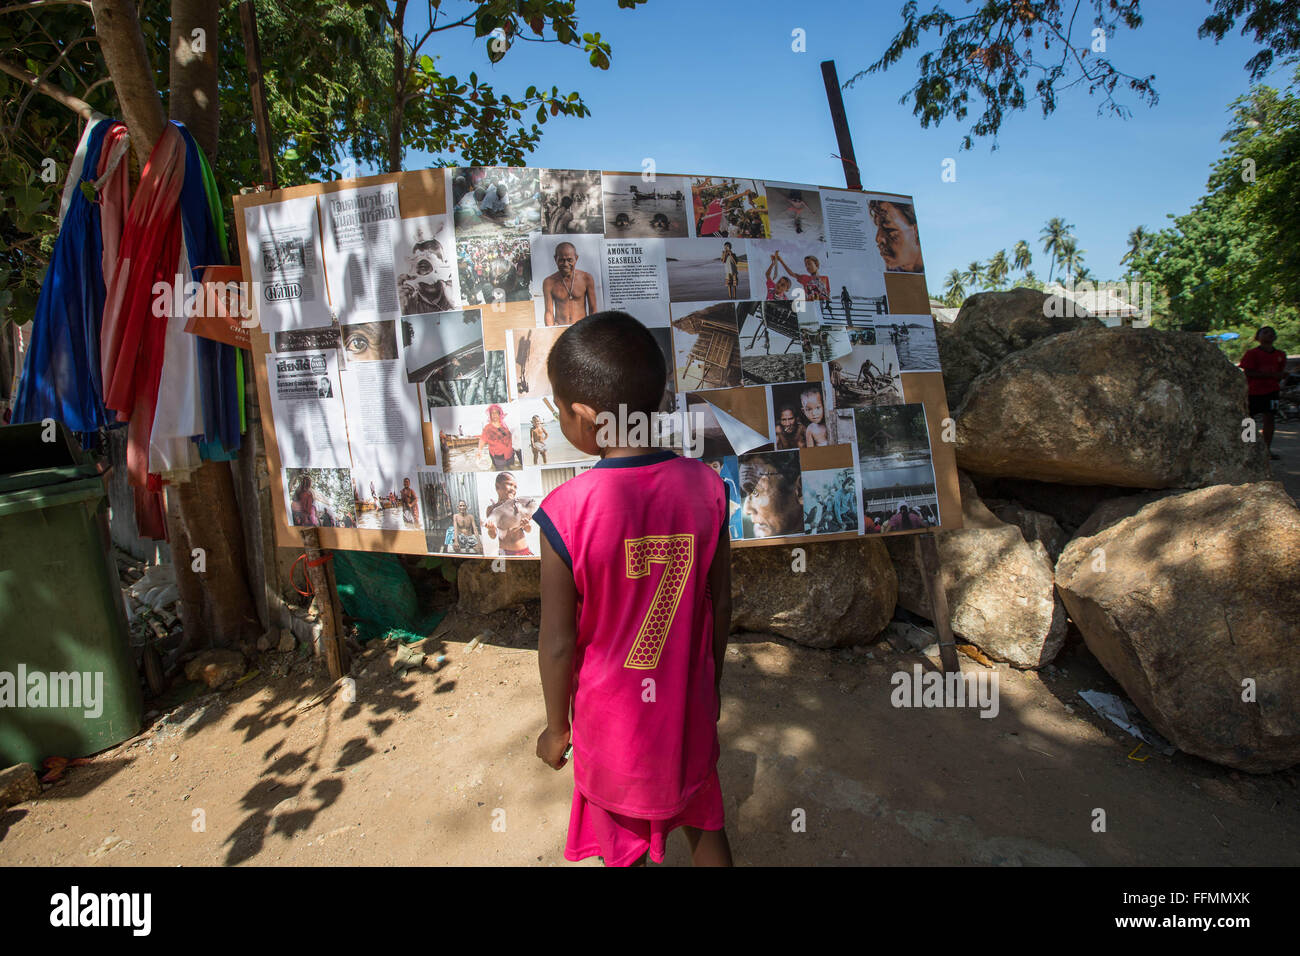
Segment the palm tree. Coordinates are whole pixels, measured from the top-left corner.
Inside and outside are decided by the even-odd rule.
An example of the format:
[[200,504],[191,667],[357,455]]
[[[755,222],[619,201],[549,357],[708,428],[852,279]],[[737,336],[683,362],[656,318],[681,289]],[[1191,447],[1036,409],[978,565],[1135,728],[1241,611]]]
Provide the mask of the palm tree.
[[1092,277],[1091,273],[1087,266],[1080,265],[1077,269],[1074,275],[1075,282],[1091,281]]
[[1152,234],[1140,225],[1129,233],[1128,240],[1128,249],[1120,261],[1121,265],[1133,265],[1149,251],[1152,241]]
[[962,273],[958,270],[953,268],[945,279],[944,286],[945,302],[951,307],[958,307],[965,298],[965,290],[962,280]]
[[1001,288],[1005,281],[1010,269],[1005,250],[998,250],[990,259],[986,268],[986,274],[989,286],[996,290]]
[[967,285],[973,287],[983,281],[984,277],[984,265],[979,261],[972,261],[968,266],[962,277]]
[[1072,239],[1070,232],[1073,226],[1064,222],[1060,217],[1053,217],[1046,224],[1040,235],[1043,242],[1044,251],[1051,256],[1051,265],[1049,269],[1049,284],[1052,278],[1054,267],[1061,260],[1061,246],[1066,239]]
[[1028,243],[1024,240],[1019,240],[1015,245],[1013,251],[1014,259],[1013,268],[1019,271],[1027,271],[1032,261],[1032,256]]
[[1061,243],[1059,254],[1060,261],[1067,271],[1067,278],[1071,277],[1077,268],[1082,265],[1086,250],[1078,249],[1075,237],[1067,236]]

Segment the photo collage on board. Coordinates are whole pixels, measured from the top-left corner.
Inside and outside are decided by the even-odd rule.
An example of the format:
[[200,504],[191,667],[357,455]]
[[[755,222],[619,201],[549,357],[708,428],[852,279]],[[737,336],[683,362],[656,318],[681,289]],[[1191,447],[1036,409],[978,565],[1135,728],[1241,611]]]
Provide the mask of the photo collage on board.
[[732,540],[909,530],[939,525],[940,515],[925,406],[905,397],[904,373],[940,370],[932,317],[891,309],[885,280],[889,272],[924,277],[915,212],[906,198],[755,179],[545,169],[458,167],[442,171],[446,206],[403,214],[396,182],[344,189],[245,208],[246,245],[255,278],[282,292],[260,314],[274,350],[265,358],[290,523],[421,533],[430,554],[537,557],[541,541],[533,516],[546,494],[596,462],[565,439],[546,360],[565,328],[598,310],[625,310],[650,328],[666,361],[660,442],[707,462],[728,488]]

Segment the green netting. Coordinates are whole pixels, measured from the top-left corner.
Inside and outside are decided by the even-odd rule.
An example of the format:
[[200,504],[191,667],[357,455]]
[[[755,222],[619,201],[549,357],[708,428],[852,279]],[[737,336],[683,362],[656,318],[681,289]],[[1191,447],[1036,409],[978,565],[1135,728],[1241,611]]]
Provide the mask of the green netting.
[[424,616],[420,615],[415,590],[404,567],[395,555],[355,551],[333,551],[338,593],[345,613],[356,620],[359,641],[363,643],[376,637],[411,643],[422,640],[430,634],[446,614],[446,609],[435,610]]

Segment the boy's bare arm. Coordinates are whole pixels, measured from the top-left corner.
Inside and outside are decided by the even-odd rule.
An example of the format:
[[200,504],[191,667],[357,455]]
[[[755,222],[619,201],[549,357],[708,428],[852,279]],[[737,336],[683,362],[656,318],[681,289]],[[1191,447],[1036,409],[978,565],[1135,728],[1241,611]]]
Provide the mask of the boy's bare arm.
[[563,755],[570,738],[570,704],[572,688],[572,669],[576,638],[576,589],[571,571],[551,546],[547,537],[541,536],[541,585],[542,603],[538,659],[547,717],[547,726],[538,740],[537,755],[550,766],[557,769],[563,766]]
[[713,646],[715,669],[715,687],[718,691],[720,708],[720,685],[731,622],[731,573],[729,523],[723,521],[715,553],[709,572],[709,588],[712,596],[714,629]]

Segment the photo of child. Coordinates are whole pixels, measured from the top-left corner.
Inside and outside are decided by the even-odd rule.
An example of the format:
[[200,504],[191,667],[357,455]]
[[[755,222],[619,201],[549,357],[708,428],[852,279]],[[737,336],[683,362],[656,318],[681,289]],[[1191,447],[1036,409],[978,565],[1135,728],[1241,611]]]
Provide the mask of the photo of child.
[[480,499],[483,503],[482,527],[487,536],[483,540],[484,554],[490,556],[537,557],[540,549],[538,528],[532,519],[541,501],[540,472],[532,469],[525,472],[515,469],[477,475]]
[[749,261],[745,241],[707,238],[703,239],[670,239],[665,242],[669,296],[672,302],[708,301],[740,298],[749,296]]
[[835,421],[827,412],[828,404],[825,399],[823,383],[818,382],[771,385],[775,437],[778,449],[819,447],[837,443],[833,430]]
[[825,239],[820,193],[817,187],[767,182],[764,186],[769,208],[770,237],[788,239],[794,238],[811,240],[822,244]]
[[825,264],[829,261],[824,245],[804,240],[773,239],[769,240],[746,240],[750,263],[756,264],[750,271],[750,298],[772,301],[791,301],[804,300],[798,310],[804,314],[815,313],[817,304],[828,299],[833,278],[826,273]]

